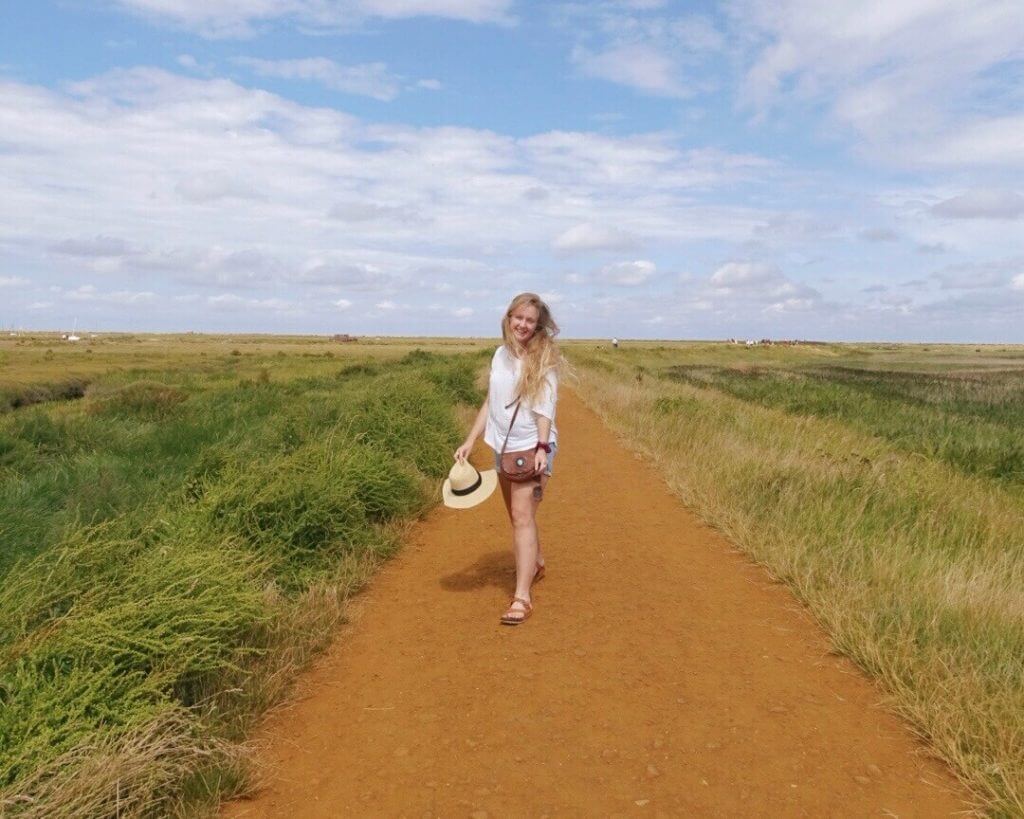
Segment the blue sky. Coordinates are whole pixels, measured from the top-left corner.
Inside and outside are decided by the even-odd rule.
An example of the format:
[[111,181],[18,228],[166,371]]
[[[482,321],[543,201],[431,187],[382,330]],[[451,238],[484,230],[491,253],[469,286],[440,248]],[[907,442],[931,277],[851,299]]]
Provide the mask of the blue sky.
[[495,336],[501,311],[514,293],[532,289],[547,297],[567,337],[711,338],[770,337],[862,340],[1024,342],[1024,14],[1018,0],[791,0],[524,2],[513,0],[8,0],[0,8],[0,324],[6,327]]

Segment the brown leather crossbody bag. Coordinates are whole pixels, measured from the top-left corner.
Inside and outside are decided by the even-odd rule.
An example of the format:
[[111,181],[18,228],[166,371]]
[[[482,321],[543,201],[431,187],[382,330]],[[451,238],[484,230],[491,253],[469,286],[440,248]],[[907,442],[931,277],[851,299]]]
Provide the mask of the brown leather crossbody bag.
[[509,480],[515,482],[523,482],[537,479],[541,476],[535,468],[535,457],[536,449],[513,451],[506,451],[511,432],[520,408],[520,402],[517,402],[500,455],[500,472]]

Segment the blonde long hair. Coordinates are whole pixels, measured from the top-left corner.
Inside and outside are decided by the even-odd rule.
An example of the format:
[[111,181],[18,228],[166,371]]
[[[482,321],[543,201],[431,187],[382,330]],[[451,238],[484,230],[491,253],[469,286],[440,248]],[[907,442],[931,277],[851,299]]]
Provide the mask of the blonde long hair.
[[[505,347],[512,356],[522,359],[522,368],[517,389],[517,396],[528,403],[534,403],[540,396],[546,385],[545,377],[549,371],[561,371],[563,360],[555,340],[559,330],[547,305],[537,294],[526,292],[514,297],[505,312],[502,322],[502,335]],[[522,349],[511,330],[511,315],[516,309],[528,304],[538,309],[538,319],[534,334]]]

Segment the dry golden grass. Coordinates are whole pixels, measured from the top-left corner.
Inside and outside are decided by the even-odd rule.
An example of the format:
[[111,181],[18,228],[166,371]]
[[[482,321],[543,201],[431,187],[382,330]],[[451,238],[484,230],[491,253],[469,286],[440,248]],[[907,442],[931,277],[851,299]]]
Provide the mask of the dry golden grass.
[[581,357],[579,392],[627,442],[649,458],[683,500],[793,590],[833,638],[835,645],[881,682],[892,704],[960,775],[993,815],[1024,815],[1024,560],[1024,513],[1017,494],[987,480],[966,476],[943,464],[897,450],[888,444],[828,419],[802,417],[759,407],[711,390],[637,375],[631,367],[607,366]]

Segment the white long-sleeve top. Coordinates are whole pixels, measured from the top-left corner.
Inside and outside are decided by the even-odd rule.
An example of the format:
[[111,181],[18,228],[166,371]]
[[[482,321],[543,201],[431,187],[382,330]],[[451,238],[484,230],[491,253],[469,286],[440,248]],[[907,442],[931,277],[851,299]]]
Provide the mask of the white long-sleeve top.
[[[501,452],[515,408],[516,390],[522,366],[521,360],[510,354],[504,344],[497,348],[492,360],[490,370],[488,412],[484,440],[495,452]],[[555,412],[557,400],[557,374],[552,370],[545,375],[546,386],[539,397],[531,404],[523,400],[508,440],[507,451],[518,451],[533,448],[538,441],[538,428],[534,413],[551,419],[551,426],[548,441],[554,444],[557,440],[557,430],[555,424]]]

